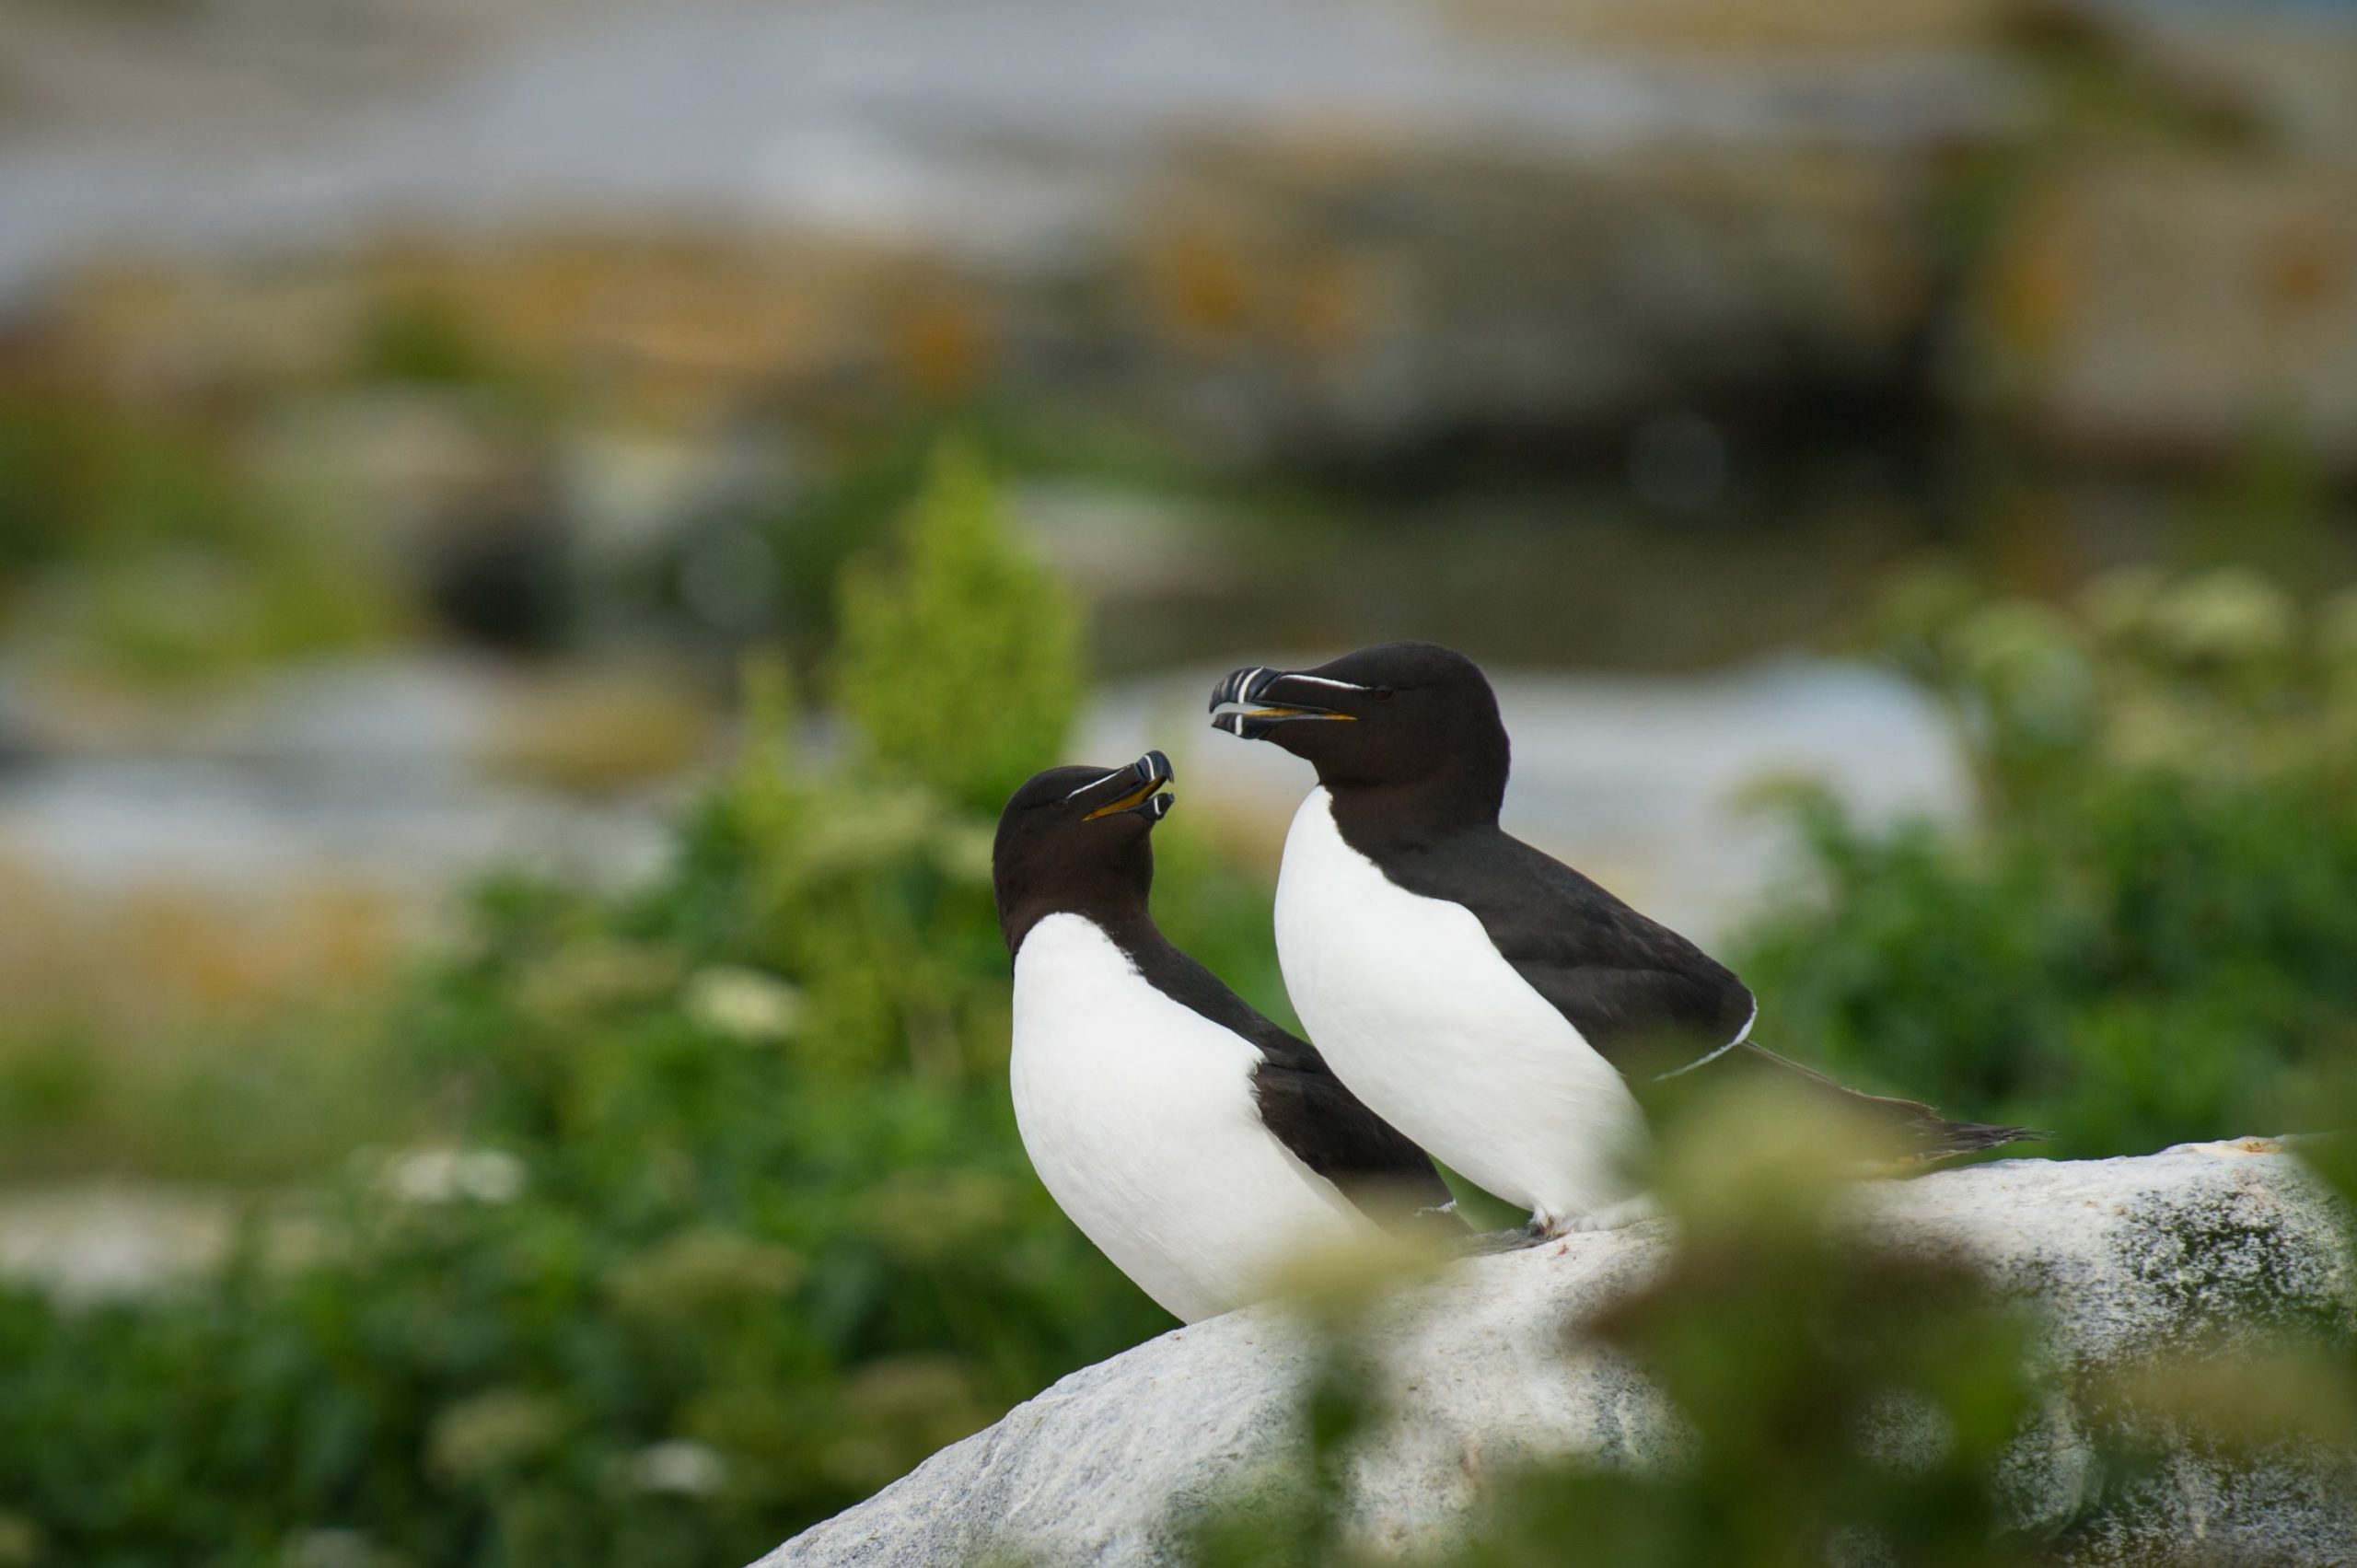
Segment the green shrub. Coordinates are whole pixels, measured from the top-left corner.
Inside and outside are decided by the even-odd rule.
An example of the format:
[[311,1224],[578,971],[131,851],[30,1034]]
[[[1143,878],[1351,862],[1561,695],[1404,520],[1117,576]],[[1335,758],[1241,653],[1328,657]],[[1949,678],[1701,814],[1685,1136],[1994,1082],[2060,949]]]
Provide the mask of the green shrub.
[[[681,823],[674,864],[646,885],[612,895],[514,878],[482,890],[464,948],[423,970],[399,1007],[387,1084],[421,1086],[413,1146],[358,1152],[301,1203],[258,1211],[237,1267],[167,1295],[93,1307],[0,1290],[0,1563],[699,1563],[744,1560],[865,1494],[1049,1381],[1167,1324],[1062,1217],[1027,1168],[1004,1090],[1008,974],[988,890],[989,829],[1003,791],[1056,752],[1077,689],[1072,607],[1007,539],[978,466],[948,452],[910,523],[897,578],[874,570],[844,591],[843,700],[863,744],[844,771],[820,772],[791,754],[792,701],[781,662],[749,668],[745,748]],[[1812,894],[1747,944],[1779,1046],[1871,1082],[2057,1128],[2061,1151],[2112,1152],[2273,1124],[2276,1098],[2323,1077],[2357,1016],[2357,829],[2345,807],[2357,616],[2220,579],[2113,581],[2067,618],[1946,593],[1914,596],[1884,641],[1953,706],[1985,787],[1972,831],[1863,829],[1821,801],[1805,803]],[[1695,1236],[1688,1261],[1602,1329],[1674,1397],[1696,1431],[1693,1464],[1651,1478],[1543,1469],[1506,1490],[1464,1562],[1552,1562],[1567,1539],[1601,1562],[1816,1562],[1829,1533],[1871,1527],[1913,1562],[2014,1561],[1990,1526],[1991,1456],[2030,1402],[2014,1321],[1951,1272],[1829,1250],[1756,1167],[1719,1165],[1719,1178],[1674,1193]],[[1175,938],[1264,1005],[1278,1006],[1262,888],[1193,837],[1185,807],[1165,828],[1157,914]],[[1312,1415],[1321,1444],[1306,1487],[1202,1526],[1204,1562],[1328,1561],[1340,1551],[1331,1481],[1366,1416],[1341,1350]],[[1863,1463],[1851,1418],[1893,1383],[1936,1408],[1958,1440],[1932,1469],[1895,1479]]]
[[[915,596],[860,611],[911,632],[861,645],[853,703],[882,740],[846,774],[820,774],[793,757],[784,666],[756,663],[746,684],[751,732],[738,760],[683,820],[675,864],[648,885],[611,896],[512,878],[482,891],[465,948],[421,975],[396,1016],[400,1079],[424,1085],[416,1147],[364,1152],[297,1216],[260,1222],[241,1266],[174,1295],[85,1310],[0,1291],[0,1462],[7,1507],[61,1563],[282,1563],[308,1553],[408,1563],[737,1562],[868,1493],[1059,1376],[1157,1332],[1170,1321],[1081,1238],[1030,1175],[1004,1084],[1009,975],[988,884],[988,845],[997,803],[934,789],[944,746],[980,767],[1040,763],[1075,690],[1069,607],[1034,567],[1004,565],[979,476],[950,459],[914,533]],[[1174,935],[1222,969],[1270,974],[1265,923],[1235,918],[1267,894],[1183,838],[1159,910]],[[955,732],[935,743],[891,717],[912,695],[956,707]],[[958,656],[958,627],[981,627],[982,657]]]
[[2304,610],[2266,581],[2235,570],[2176,582],[2142,571],[2098,582],[2068,614],[1931,584],[1901,596],[1879,633],[1879,644],[1950,708],[1981,786],[1982,816],[1969,830],[1862,827],[1823,796],[1803,796],[1794,812],[1806,845],[1803,885],[1740,945],[1740,964],[1763,994],[1763,1039],[1863,1083],[1943,1100],[1958,1115],[2028,1121],[2056,1131],[2055,1155],[2143,1153],[2174,1142],[2310,1125],[2316,1072],[2357,1047],[2357,814],[2349,807],[2357,771],[2357,643],[2348,605]]
[[1024,779],[1058,755],[1079,692],[1076,667],[1078,627],[1074,608],[1049,574],[1011,539],[995,490],[978,454],[953,443],[936,450],[923,488],[905,522],[898,571],[862,562],[846,573],[840,594],[839,697],[875,766],[923,783],[965,806],[993,812]]

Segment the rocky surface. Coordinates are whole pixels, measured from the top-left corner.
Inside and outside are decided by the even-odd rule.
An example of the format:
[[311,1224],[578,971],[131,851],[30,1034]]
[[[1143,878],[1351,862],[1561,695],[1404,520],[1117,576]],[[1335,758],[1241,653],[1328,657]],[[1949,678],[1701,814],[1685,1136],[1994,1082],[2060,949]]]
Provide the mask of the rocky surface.
[[[1297,1452],[1296,1397],[1318,1353],[1316,1342],[1283,1307],[1264,1307],[1190,1326],[1074,1375],[859,1506],[785,1543],[759,1567],[981,1562],[996,1550],[1050,1564],[1167,1562],[1182,1512]],[[1860,1220],[1907,1249],[1961,1250],[2044,1311],[2047,1354],[2064,1367],[2119,1367],[2187,1337],[2301,1318],[2352,1325],[2357,1294],[2339,1218],[2291,1155],[2265,1140],[2177,1146],[2154,1156],[2084,1162],[2010,1161],[1860,1190]],[[1666,1226],[1653,1224],[1469,1262],[1376,1311],[1367,1345],[1394,1422],[1356,1454],[1345,1483],[1348,1527],[1362,1542],[1397,1548],[1444,1541],[1488,1474],[1539,1455],[1584,1456],[1609,1465],[1655,1463],[1673,1439],[1662,1400],[1622,1360],[1593,1346],[1552,1358],[1561,1333],[1649,1276],[1667,1255]],[[2142,1551],[2205,1539],[2222,1561],[2337,1562],[2357,1525],[2347,1492],[2303,1476],[2252,1480],[2185,1457],[2084,1541],[2103,1561],[2150,1561]],[[2018,1507],[2028,1525],[2068,1517],[2084,1499],[2089,1456],[2067,1411],[2022,1440]]]
[[[138,385],[331,372],[391,309],[429,303],[516,368],[616,377],[679,428],[721,427],[748,407],[839,410],[849,388],[886,401],[993,389],[1138,416],[1226,458],[1377,457],[1478,432],[1539,442],[1603,437],[1680,409],[1866,395],[1995,405],[2094,452],[2230,453],[2268,418],[2343,467],[2357,461],[2349,165],[2357,44],[2345,24],[2189,26],[2185,4],[2107,6],[2088,28],[2093,89],[2058,87],[2001,0],[1910,0],[1871,8],[1754,0],[1211,0],[796,3],[406,5],[183,2],[184,26],[29,15],[0,65],[0,308],[38,315],[75,361]],[[1967,255],[1942,214],[1978,200],[1957,155],[2002,149],[2020,169]]]
[[886,401],[992,388],[1142,418],[1223,458],[1372,452],[1469,427],[1552,432],[1776,385],[1878,384],[1899,373],[1935,264],[1917,228],[1926,149],[1983,139],[2020,117],[2002,65],[1959,55],[1670,66],[1454,26],[1427,5],[1329,0],[1103,7],[1062,0],[1001,0],[958,9],[888,0],[866,6],[701,6],[633,15],[482,59],[423,102],[373,106],[253,146],[195,135],[156,145],[0,144],[0,306],[35,305],[70,358],[140,376],[306,374],[348,363],[389,309],[427,302],[511,366],[557,374],[587,363],[715,428],[747,406],[840,409],[847,388]]
[[[2025,211],[1990,276],[1989,309],[1975,319],[1977,390],[2014,407],[2060,447],[2144,458],[2190,450],[2230,450],[2257,428],[2321,455],[2336,469],[2357,465],[2357,170],[2339,147],[2312,157],[2202,163],[2135,155],[2085,159],[2058,172]],[[2357,93],[2357,68],[2343,67],[2344,92]]]
[[[343,103],[291,93],[274,142],[246,134],[255,82],[319,71],[291,15],[318,8],[261,4],[281,69],[256,68],[257,41],[226,17],[193,28],[215,47],[179,52],[184,74],[215,85],[202,99],[183,87],[177,114],[147,103],[133,134],[106,135],[82,103],[134,106],[151,97],[113,84],[156,74],[101,69],[39,29],[21,46],[27,75],[65,76],[19,111],[83,131],[80,139],[0,134],[0,192],[14,221],[0,238],[0,278],[127,233],[146,243],[285,238],[359,221],[447,222],[593,210],[724,211],[825,228],[1032,250],[1058,246],[1115,200],[1156,138],[1206,128],[1379,127],[1612,146],[1627,138],[1953,131],[1959,96],[1910,61],[1874,78],[1847,68],[1808,74],[1806,95],[1776,81],[1600,66],[1581,48],[1543,49],[1414,0],[1156,0],[1106,8],[1078,0],[1002,0],[946,9],[916,0],[876,0],[857,7],[754,2],[536,7],[557,25],[531,26],[525,0],[504,27],[378,29],[377,61],[350,76],[410,81],[409,94]],[[420,8],[371,6],[384,22]]]

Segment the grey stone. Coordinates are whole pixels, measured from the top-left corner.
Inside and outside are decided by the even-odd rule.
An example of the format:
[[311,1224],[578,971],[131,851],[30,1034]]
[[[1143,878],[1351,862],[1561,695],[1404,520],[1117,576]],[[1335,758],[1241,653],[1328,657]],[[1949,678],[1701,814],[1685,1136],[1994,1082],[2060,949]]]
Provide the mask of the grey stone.
[[[1972,1258],[2003,1288],[2038,1305],[2046,1326],[2038,1353],[2062,1370],[2127,1369],[2155,1350],[2223,1334],[2258,1336],[2288,1320],[2357,1330],[2357,1288],[2340,1212],[2279,1143],[2251,1139],[2175,1147],[2154,1156],[2081,1162],[2014,1160],[1858,1189],[1852,1220],[1898,1248]],[[869,1501],[784,1543],[758,1567],[958,1563],[1005,1554],[1045,1564],[1171,1562],[1188,1509],[1300,1464],[1299,1395],[1319,1362],[1319,1337],[1293,1308],[1274,1303],[1183,1328],[1063,1379],[987,1430],[953,1446]],[[1607,1467],[1657,1463],[1679,1439],[1664,1400],[1624,1359],[1570,1332],[1660,1267],[1674,1242],[1661,1222],[1465,1261],[1371,1309],[1364,1343],[1379,1405],[1391,1416],[1351,1459],[1342,1487],[1348,1531],[1378,1551],[1446,1543],[1489,1477],[1535,1457],[1584,1457]],[[2293,1454],[2281,1463],[2231,1466],[2191,1445],[2165,1469],[2107,1499],[2066,1560],[2127,1562],[2197,1542],[2205,1561],[2341,1561],[2357,1530],[2347,1455]],[[2059,1398],[2003,1477],[2009,1504],[2026,1526],[2071,1518],[2100,1482],[2076,1412]],[[1893,1411],[1893,1445],[1905,1447],[1908,1411]]]
[[[1975,314],[1963,336],[1956,391],[2033,420],[2046,437],[2071,450],[2123,457],[2240,454],[2258,435],[2285,438],[2336,470],[2357,467],[2357,175],[2344,148],[2310,157],[2177,161],[2136,152],[2078,158],[2050,173],[1993,262],[1986,296],[2004,303]],[[2343,79],[2357,80],[2357,66],[2341,52]]]

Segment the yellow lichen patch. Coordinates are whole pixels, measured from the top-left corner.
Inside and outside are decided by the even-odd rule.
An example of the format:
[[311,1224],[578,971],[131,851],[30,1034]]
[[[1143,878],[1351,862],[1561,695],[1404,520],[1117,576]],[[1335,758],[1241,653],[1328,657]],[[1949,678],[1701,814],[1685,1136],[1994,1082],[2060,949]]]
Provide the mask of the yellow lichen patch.
[[75,1022],[103,1038],[138,1040],[256,1017],[322,993],[354,999],[383,979],[411,932],[391,893],[323,880],[285,889],[268,901],[240,901],[196,886],[155,882],[101,894],[68,894],[25,866],[0,858],[0,900],[15,917],[0,924],[0,983],[14,999],[11,1033]]
[[902,306],[892,325],[892,357],[901,380],[927,399],[944,400],[970,394],[986,379],[991,367],[991,343],[987,325],[977,304],[946,290],[921,296]]
[[1202,349],[1226,347],[1247,334],[1252,306],[1249,270],[1238,246],[1229,238],[1203,230],[1175,235],[1152,250],[1149,256],[1149,284],[1158,320],[1172,336]]

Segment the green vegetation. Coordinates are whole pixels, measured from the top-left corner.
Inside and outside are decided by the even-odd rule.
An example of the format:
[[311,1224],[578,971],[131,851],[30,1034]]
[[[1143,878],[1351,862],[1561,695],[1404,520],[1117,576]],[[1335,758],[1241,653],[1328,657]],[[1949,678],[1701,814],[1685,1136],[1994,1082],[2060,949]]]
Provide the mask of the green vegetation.
[[175,681],[382,638],[401,613],[381,585],[368,582],[287,504],[256,482],[202,421],[131,409],[99,397],[0,389],[0,618],[14,640],[80,665],[153,681]]
[[366,322],[354,356],[354,374],[364,381],[437,387],[495,387],[517,380],[470,332],[466,322],[446,305],[424,298],[405,298],[381,303]]
[[976,810],[993,811],[1058,748],[1078,694],[1076,613],[1044,567],[1009,547],[995,490],[978,456],[961,446],[940,449],[905,530],[907,561],[897,579],[865,563],[854,567],[842,585],[839,685],[843,703],[858,715],[873,764],[906,775]]
[[[938,454],[890,559],[862,565],[842,585],[840,697],[856,740],[833,771],[794,756],[787,661],[749,663],[742,752],[680,822],[675,863],[648,885],[613,895],[515,878],[482,889],[465,946],[409,980],[365,1072],[389,1141],[256,1205],[236,1263],[221,1276],[138,1300],[68,1306],[19,1287],[0,1294],[0,1564],[737,1562],[860,1497],[1056,1377],[1167,1326],[1059,1214],[1026,1167],[1004,1088],[1007,977],[986,876],[992,812],[1015,778],[1058,753],[1079,687],[1074,608],[1010,537],[976,458]],[[2058,1129],[2061,1153],[2142,1151],[2175,1138],[2277,1129],[2347,1047],[2357,1013],[2357,831],[2346,808],[2357,622],[2344,607],[2298,608],[2253,577],[2114,578],[2065,615],[1936,585],[1897,604],[1878,642],[1953,707],[1985,790],[1973,831],[1866,828],[1805,800],[1809,900],[1745,944],[1782,1048],[1859,1078]],[[1467,1562],[1551,1562],[1569,1538],[1600,1563],[1816,1562],[1829,1540],[1879,1536],[1907,1562],[2027,1562],[2048,1544],[2008,1538],[1991,1481],[2000,1449],[2039,1408],[2014,1318],[1956,1270],[1829,1248],[1814,1220],[1821,1177],[1788,1145],[1755,1147],[1696,1122],[1664,1167],[1691,1241],[1678,1269],[1597,1330],[1655,1376],[1692,1426],[1691,1452],[1655,1473],[1538,1471],[1507,1489]],[[1313,1423],[1320,1444],[1298,1486],[1202,1519],[1205,1564],[1341,1561],[1333,1476],[1369,1418],[1348,1370],[1347,1314]],[[1176,938],[1264,1005],[1278,1003],[1261,886],[1212,852],[1182,812],[1163,831],[1158,914]],[[1871,1460],[1859,1422],[1896,1398],[1951,1434],[1934,1463],[1898,1472]],[[2343,1345],[2293,1409],[2335,1437],[2330,1411],[2354,1408]],[[257,1124],[315,1099],[240,1099]],[[2142,1461],[2122,1434],[2120,1485]]]
[[2315,1126],[2318,1072],[2357,1048],[2357,816],[2347,807],[2357,772],[2357,621],[2347,600],[2304,610],[2261,577],[2229,568],[2177,581],[2140,570],[2097,581],[2067,613],[1930,579],[1895,599],[1875,641],[1950,708],[1982,787],[1979,830],[1958,836],[1920,823],[1884,830],[1861,827],[1823,798],[1805,797],[1796,811],[1808,845],[1807,885],[1738,955],[1782,1045],[1856,1081],[1933,1096],[1974,1117],[2020,1120],[2054,1130],[2058,1156],[2141,1152],[2191,1139]]
[[[610,899],[517,880],[484,890],[469,949],[420,976],[390,1030],[391,1078],[417,1086],[411,1145],[362,1152],[306,1206],[259,1208],[242,1260],[224,1280],[157,1299],[69,1309],[20,1288],[0,1294],[0,1508],[43,1543],[33,1562],[280,1563],[308,1531],[351,1531],[370,1562],[706,1563],[749,1560],[796,1526],[846,1505],[1058,1376],[1156,1332],[1169,1321],[1085,1243],[1028,1173],[1004,1091],[1006,967],[987,884],[991,814],[931,792],[901,726],[910,692],[966,705],[946,744],[984,760],[1012,755],[997,726],[1051,756],[1074,697],[1070,610],[1014,550],[970,462],[956,459],[910,528],[904,563],[922,619],[907,643],[865,648],[847,711],[865,743],[853,770],[822,776],[791,756],[784,668],[757,661],[747,679],[752,734],[737,761],[683,821],[676,865],[653,885]],[[1173,825],[1162,919],[1223,969],[1266,974],[1257,890]],[[987,701],[951,647],[1014,644]],[[1011,581],[1040,594],[1011,626],[998,593]],[[899,613],[873,600],[847,619]]]

